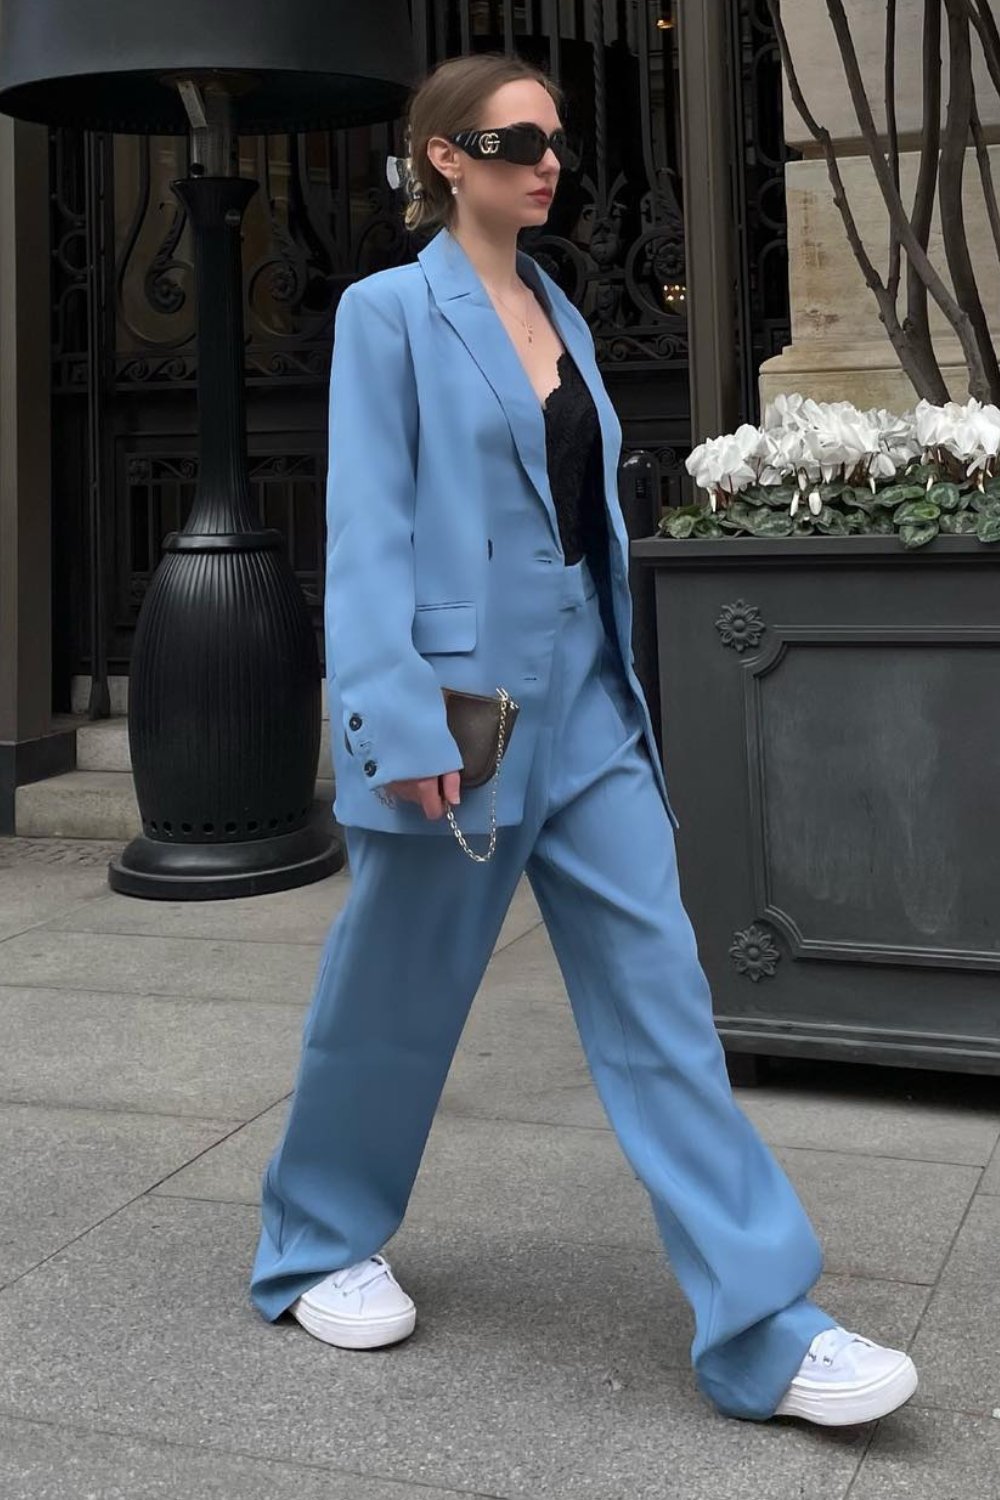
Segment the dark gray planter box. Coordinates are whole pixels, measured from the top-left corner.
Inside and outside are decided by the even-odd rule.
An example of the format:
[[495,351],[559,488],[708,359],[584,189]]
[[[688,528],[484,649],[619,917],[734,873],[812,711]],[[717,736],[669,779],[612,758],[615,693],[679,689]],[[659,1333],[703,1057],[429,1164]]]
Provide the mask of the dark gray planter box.
[[683,890],[713,991],[719,1030],[730,1054],[796,1055],[1000,1074],[1000,552],[963,537],[947,537],[909,553],[893,537],[686,541],[649,538],[632,543],[634,561],[654,569],[663,759],[679,821],[678,847]]

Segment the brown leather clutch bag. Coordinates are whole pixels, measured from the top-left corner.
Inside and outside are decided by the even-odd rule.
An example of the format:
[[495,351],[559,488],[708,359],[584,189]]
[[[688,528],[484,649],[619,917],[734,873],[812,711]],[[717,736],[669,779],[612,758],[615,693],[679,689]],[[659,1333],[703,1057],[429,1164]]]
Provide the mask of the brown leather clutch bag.
[[501,688],[496,695],[475,694],[442,686],[448,727],[459,748],[463,763],[460,778],[460,787],[473,788],[485,784],[496,774],[510,738],[519,710],[518,704]]

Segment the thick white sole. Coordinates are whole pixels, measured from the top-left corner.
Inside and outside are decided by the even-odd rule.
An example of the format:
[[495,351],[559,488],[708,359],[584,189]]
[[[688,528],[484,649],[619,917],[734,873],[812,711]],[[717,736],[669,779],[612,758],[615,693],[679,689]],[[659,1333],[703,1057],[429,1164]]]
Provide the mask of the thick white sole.
[[416,1319],[415,1305],[389,1318],[363,1318],[326,1313],[310,1304],[301,1296],[290,1307],[289,1312],[309,1333],[324,1342],[344,1349],[370,1349],[392,1344],[408,1337],[414,1330]]
[[880,1380],[859,1389],[852,1385],[841,1387],[817,1384],[811,1389],[794,1382],[773,1415],[798,1417],[823,1426],[844,1426],[869,1422],[884,1417],[901,1406],[912,1397],[918,1386],[917,1371],[911,1359],[905,1355],[897,1366]]

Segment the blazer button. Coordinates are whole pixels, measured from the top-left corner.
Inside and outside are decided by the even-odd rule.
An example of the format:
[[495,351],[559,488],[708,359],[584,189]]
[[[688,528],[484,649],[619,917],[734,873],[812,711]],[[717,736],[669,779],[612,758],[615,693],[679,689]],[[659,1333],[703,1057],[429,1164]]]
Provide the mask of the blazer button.
[[367,776],[371,777],[377,772],[377,762],[370,760],[364,764],[364,771]]
[[349,720],[349,726],[351,730],[357,730],[361,728],[363,723],[362,717],[358,713],[353,713]]

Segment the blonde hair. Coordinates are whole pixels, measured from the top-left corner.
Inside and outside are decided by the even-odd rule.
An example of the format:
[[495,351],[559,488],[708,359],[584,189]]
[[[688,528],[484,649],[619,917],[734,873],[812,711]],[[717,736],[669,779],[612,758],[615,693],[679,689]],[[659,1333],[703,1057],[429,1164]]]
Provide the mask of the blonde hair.
[[481,53],[444,59],[423,79],[409,100],[406,125],[408,202],[403,220],[410,231],[438,223],[449,224],[455,215],[455,201],[448,182],[427,157],[427,144],[433,136],[447,136],[484,125],[479,115],[486,100],[505,83],[529,79],[543,85],[561,112],[563,92],[544,72],[522,58],[499,53]]

